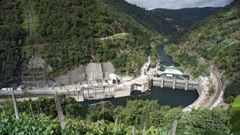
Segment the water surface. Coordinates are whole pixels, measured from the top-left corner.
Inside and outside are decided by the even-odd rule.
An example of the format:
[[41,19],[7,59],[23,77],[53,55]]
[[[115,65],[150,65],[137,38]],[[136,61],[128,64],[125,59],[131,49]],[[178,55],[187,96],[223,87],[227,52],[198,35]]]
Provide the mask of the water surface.
[[156,100],[162,105],[167,105],[173,107],[185,107],[193,103],[199,96],[196,90],[192,91],[192,90],[187,91],[178,89],[172,90],[174,89],[168,88],[153,87],[150,91],[143,93],[142,93],[139,91],[134,91],[131,96],[128,97],[116,98],[94,101],[87,101],[82,103],[83,106],[86,113],[87,113],[87,109],[89,105],[92,105],[97,103],[102,102],[108,101],[113,103],[114,105],[119,106],[125,106],[128,100]]

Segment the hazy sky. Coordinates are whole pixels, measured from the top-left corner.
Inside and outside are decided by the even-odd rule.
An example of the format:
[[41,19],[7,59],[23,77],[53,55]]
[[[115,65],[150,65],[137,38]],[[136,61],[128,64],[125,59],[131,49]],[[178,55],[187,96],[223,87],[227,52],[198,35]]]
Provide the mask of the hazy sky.
[[126,0],[127,2],[138,5],[138,6],[143,7],[149,9],[160,8],[177,9],[182,8],[199,7],[220,7],[224,6],[234,0]]

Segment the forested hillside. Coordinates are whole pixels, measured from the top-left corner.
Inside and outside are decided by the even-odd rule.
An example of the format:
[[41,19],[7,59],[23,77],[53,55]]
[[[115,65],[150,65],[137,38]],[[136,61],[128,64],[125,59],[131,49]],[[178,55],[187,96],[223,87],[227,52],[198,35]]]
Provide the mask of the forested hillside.
[[[166,20],[164,17],[156,15],[151,12],[138,7],[138,6],[130,4],[123,0],[103,0],[114,9],[120,13],[120,14],[124,13],[131,16],[134,19],[144,26],[148,28],[153,29],[160,33],[160,34],[168,36],[168,37],[173,35],[178,34],[178,31],[174,24]],[[164,13],[165,16],[169,15],[166,13]]]
[[236,96],[240,94],[240,60],[240,1],[235,1],[230,5],[225,8],[212,16],[209,17],[201,23],[193,28],[191,31],[182,38],[179,45],[167,45],[166,49],[174,58],[177,61],[181,64],[186,68],[191,70],[195,76],[196,76],[204,72],[207,74],[208,67],[213,64],[219,69],[224,72],[225,78],[231,82],[227,87],[225,91],[225,97]]
[[26,33],[21,24],[23,23],[23,18],[21,13],[23,9],[22,8],[21,4],[22,3],[17,0],[13,0],[9,1],[1,1],[0,8],[0,86],[6,83],[13,83],[17,81],[19,81],[19,76],[21,73],[21,63],[22,59],[21,54],[21,47],[23,46],[26,34]]
[[151,20],[147,19],[152,17],[143,9],[130,5],[123,0],[72,0],[68,1],[62,0],[17,0],[11,1],[5,0],[1,2],[0,14],[1,12],[0,37],[1,40],[0,45],[1,53],[0,58],[1,62],[0,71],[1,71],[0,82],[0,86],[10,85],[20,80],[21,72],[28,72],[26,65],[27,61],[33,57],[39,57],[44,59],[49,66],[53,69],[48,75],[52,78],[58,76],[79,65],[91,62],[102,62],[109,61],[113,63],[116,68],[118,73],[123,74],[127,73],[131,74],[144,63],[149,55],[154,56],[151,58],[156,58],[156,53],[153,48],[157,42],[164,39],[163,36],[170,35],[173,30],[171,26],[164,21],[160,22],[162,25],[159,30],[162,35],[161,37],[155,29],[157,25],[150,25]]

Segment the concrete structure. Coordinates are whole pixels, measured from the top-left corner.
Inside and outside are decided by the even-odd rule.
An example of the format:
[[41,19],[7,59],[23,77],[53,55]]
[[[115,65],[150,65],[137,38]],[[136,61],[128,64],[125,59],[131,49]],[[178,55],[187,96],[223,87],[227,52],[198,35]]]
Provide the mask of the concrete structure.
[[177,89],[192,90],[197,90],[200,95],[201,93],[200,85],[199,81],[189,80],[183,80],[171,79],[167,79],[155,77],[153,79],[153,86],[158,86],[162,88],[166,87],[167,88]]
[[[149,91],[150,90],[152,86],[166,87],[176,89],[195,90],[199,90],[199,94],[201,91],[199,88],[199,84],[197,81],[179,80],[172,80],[160,78],[153,78],[148,80],[146,79],[138,79],[132,82],[127,83],[118,85],[108,85],[110,84],[103,85],[99,85],[95,86],[91,85],[75,85],[64,87],[56,87],[52,89],[48,88],[43,88],[36,90],[20,91],[16,91],[15,95],[18,97],[35,96],[51,96],[55,94],[55,89],[59,94],[63,94],[74,97],[76,100],[80,102],[88,100],[95,100],[111,98],[116,98],[130,96],[133,91],[137,90],[143,92]],[[0,93],[0,97],[3,97],[8,96],[12,93],[4,92],[6,93]]]
[[132,85],[133,89],[136,90],[143,92],[149,91],[152,87],[153,86],[152,81],[153,80],[139,80],[138,82],[134,82]]
[[[25,67],[23,72],[22,71],[21,79],[21,83],[25,86],[31,88],[37,88],[46,86],[48,82],[47,73],[53,69],[41,58],[36,56],[35,56],[28,60],[30,61],[23,66]],[[25,71],[25,69],[26,69],[28,70]]]
[[98,82],[107,80],[111,79],[109,77],[109,75],[115,72],[115,70],[114,66],[110,63],[90,63],[86,65],[80,65],[76,68],[70,71],[64,75],[61,76],[55,79],[56,81],[57,82],[62,85],[66,85],[79,83],[86,82],[92,83],[93,82]]
[[[24,91],[16,91],[15,95],[19,97],[34,96],[50,96],[54,95],[56,90],[60,94],[64,94],[68,96],[74,97],[77,101],[81,102],[87,100],[96,100],[110,98],[117,98],[121,97],[130,96],[133,91],[136,90],[143,92],[149,91],[153,86],[158,86],[162,88],[166,87],[168,88],[177,89],[194,90],[198,90],[199,96],[202,90],[198,81],[174,79],[168,79],[161,77],[154,77],[155,74],[157,74],[157,69],[150,69],[151,64],[151,60],[149,57],[147,62],[144,64],[141,70],[141,75],[134,79],[114,85],[104,82],[104,80],[108,80],[111,79],[110,75],[114,70],[113,66],[109,63],[90,63],[86,65],[81,65],[77,68],[69,72],[67,76],[61,76],[66,79],[60,80],[63,83],[67,83],[78,82],[77,84],[73,85],[69,85],[61,86],[50,88],[51,87],[32,90]],[[5,94],[0,92],[0,97],[9,96],[7,91]],[[85,83],[84,85],[79,83],[78,81],[83,81],[90,82],[92,83]],[[174,73],[178,73],[182,75],[182,73],[178,72],[174,70]],[[92,84],[96,81],[97,83]]]

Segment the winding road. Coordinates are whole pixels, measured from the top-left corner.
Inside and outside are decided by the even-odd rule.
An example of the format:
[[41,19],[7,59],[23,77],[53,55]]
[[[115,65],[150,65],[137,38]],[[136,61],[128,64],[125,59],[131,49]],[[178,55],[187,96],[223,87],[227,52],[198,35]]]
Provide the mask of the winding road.
[[214,80],[213,80],[215,84],[215,89],[216,91],[213,97],[210,101],[207,106],[208,108],[212,108],[215,103],[219,101],[218,100],[220,97],[223,89],[222,88],[222,82],[219,76],[219,75],[215,70],[211,69],[211,72],[214,78]]

